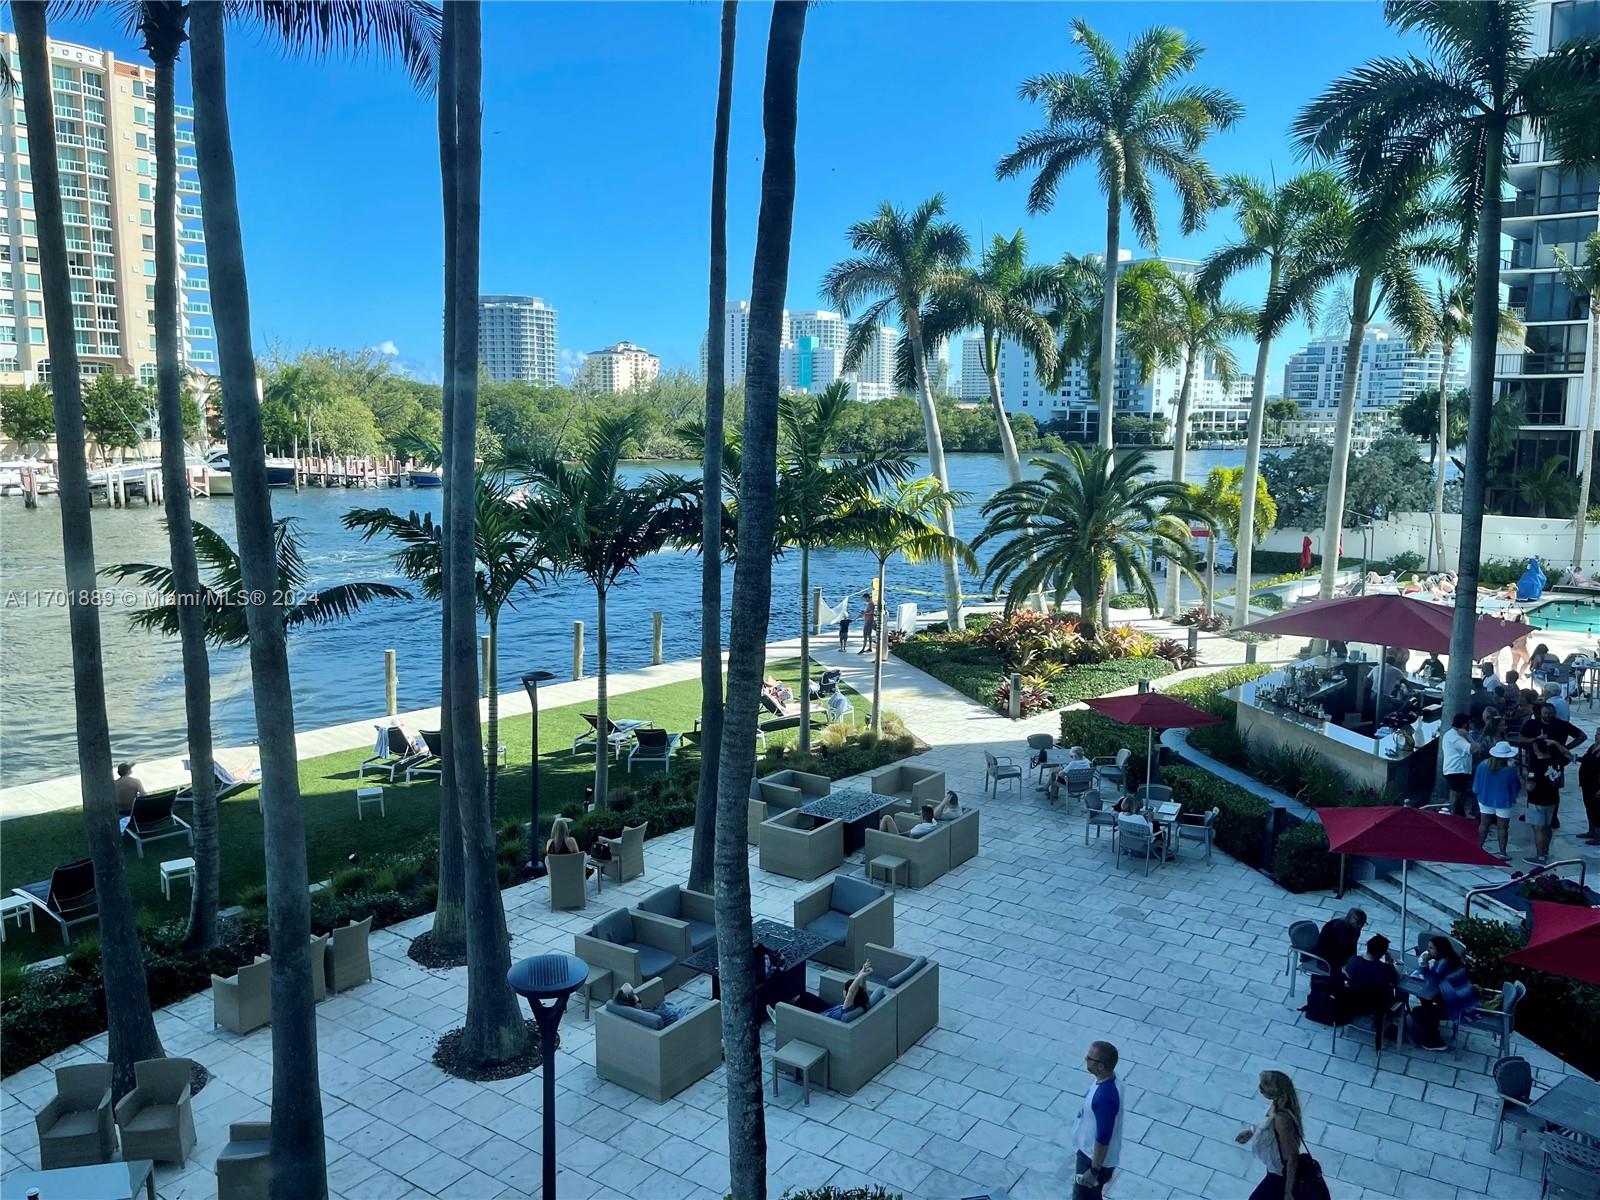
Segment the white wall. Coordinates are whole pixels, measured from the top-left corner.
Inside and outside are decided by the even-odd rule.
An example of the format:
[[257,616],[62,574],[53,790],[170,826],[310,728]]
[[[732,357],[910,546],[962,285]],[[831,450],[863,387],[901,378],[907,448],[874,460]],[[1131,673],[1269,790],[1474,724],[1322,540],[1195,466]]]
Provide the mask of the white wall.
[[[1575,523],[1572,519],[1499,516],[1485,516],[1481,558],[1538,559],[1547,565],[1570,566]],[[1373,525],[1365,537],[1359,529],[1345,529],[1343,540],[1345,558],[1360,557],[1366,544],[1370,544],[1370,558],[1382,560],[1407,551],[1420,555],[1427,564],[1432,536],[1432,513],[1403,513]],[[1265,539],[1264,549],[1298,554],[1307,533],[1311,537],[1313,554],[1322,554],[1322,531],[1279,528]],[[1447,513],[1443,517],[1447,568],[1454,569],[1459,548],[1461,515]],[[1589,524],[1585,539],[1583,570],[1592,575],[1600,570],[1600,525]]]

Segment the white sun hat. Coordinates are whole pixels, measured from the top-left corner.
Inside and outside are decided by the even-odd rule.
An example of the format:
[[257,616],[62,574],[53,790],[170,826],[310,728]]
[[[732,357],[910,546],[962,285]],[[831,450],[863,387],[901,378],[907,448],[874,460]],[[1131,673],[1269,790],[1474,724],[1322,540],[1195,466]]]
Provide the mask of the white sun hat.
[[1492,757],[1503,759],[1515,759],[1519,751],[1507,741],[1502,740],[1493,746],[1489,752]]

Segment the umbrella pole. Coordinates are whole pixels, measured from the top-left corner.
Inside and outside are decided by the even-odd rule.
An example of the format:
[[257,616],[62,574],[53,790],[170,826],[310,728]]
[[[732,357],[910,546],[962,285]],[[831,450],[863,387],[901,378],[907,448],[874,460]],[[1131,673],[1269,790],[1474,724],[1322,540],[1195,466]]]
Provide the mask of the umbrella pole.
[[1153,726],[1147,729],[1147,769],[1146,788],[1150,787],[1153,776]]
[[1400,949],[1403,957],[1406,947],[1406,943],[1408,908],[1408,877],[1409,859],[1404,859],[1402,863],[1402,895]]
[[1339,857],[1339,884],[1337,898],[1342,899],[1345,893],[1346,883],[1345,885],[1347,856],[1341,853]]
[[1380,659],[1376,671],[1374,734],[1375,741],[1380,735],[1381,723],[1381,710],[1383,697],[1385,673],[1383,669],[1386,664],[1388,647],[1383,645],[1380,649]]

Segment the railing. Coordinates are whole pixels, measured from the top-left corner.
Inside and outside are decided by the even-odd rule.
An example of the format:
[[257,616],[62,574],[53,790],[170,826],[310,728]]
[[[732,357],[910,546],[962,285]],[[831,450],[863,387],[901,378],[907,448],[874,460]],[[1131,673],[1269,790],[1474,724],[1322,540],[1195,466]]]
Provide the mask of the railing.
[[89,242],[78,239],[67,238],[65,245],[67,249],[75,251],[88,251],[92,248]]
[[60,145],[83,147],[86,143],[86,139],[81,135],[62,133],[58,132],[56,141]]
[[194,180],[180,178],[177,182],[177,189],[180,193],[191,194],[199,194],[200,188],[198,181]]
[[94,109],[86,107],[82,119],[100,125],[105,125],[106,121],[103,109]]
[[97,267],[94,270],[94,279],[114,280],[116,277],[115,271],[109,268]]
[[88,148],[103,152],[109,149],[108,143],[104,139],[88,138],[86,142]]
[[179,261],[182,265],[189,266],[203,267],[207,266],[207,261],[204,255],[185,254],[181,256]]
[[200,230],[184,228],[179,230],[179,237],[180,241],[196,243],[204,243],[204,233]]
[[82,92],[86,96],[98,99],[103,99],[105,95],[104,89],[97,85],[85,82],[82,86]]
[[88,173],[93,176],[104,178],[109,178],[110,172],[107,166],[96,164],[90,164],[88,168]]
[[185,314],[194,315],[210,315],[212,311],[210,303],[202,302],[196,302],[192,303],[186,303],[182,306],[182,310]]
[[197,170],[197,157],[192,155],[183,155],[181,154],[176,156],[176,164],[179,169]]
[[54,114],[57,119],[77,120],[84,120],[84,112],[79,109],[57,105],[54,109]]
[[187,119],[192,120],[194,116],[194,108],[190,105],[183,105],[179,104],[174,106],[175,116],[179,119]]
[[90,219],[92,227],[103,229],[110,229],[114,228],[113,223],[109,217],[96,215],[92,215]]
[[1541,143],[1537,140],[1518,142],[1511,146],[1508,157],[1509,163],[1530,163],[1542,161],[1544,156]]
[[[1586,876],[1586,863],[1581,859],[1573,859],[1559,861],[1536,867],[1522,875],[1515,882],[1523,884],[1565,866],[1576,865],[1579,869],[1577,882],[1580,887],[1585,886]],[[1492,898],[1491,893],[1498,891],[1507,885],[1502,883],[1495,885],[1474,888],[1466,892],[1463,914],[1463,918],[1470,918],[1474,899],[1480,897],[1487,899],[1494,903],[1503,903]]]
[[57,78],[52,80],[52,91],[74,93],[81,93],[83,89],[78,81],[66,78]]
[[87,199],[89,194],[86,189],[73,185],[62,184],[59,189],[62,198],[67,199]]
[[199,205],[191,204],[189,205],[180,205],[178,211],[181,218],[194,220],[198,220],[202,218],[202,210]]

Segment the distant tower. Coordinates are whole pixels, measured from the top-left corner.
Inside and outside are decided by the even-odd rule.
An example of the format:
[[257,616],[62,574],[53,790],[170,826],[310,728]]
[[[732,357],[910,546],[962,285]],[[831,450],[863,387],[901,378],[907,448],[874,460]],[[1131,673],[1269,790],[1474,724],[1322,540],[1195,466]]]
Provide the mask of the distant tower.
[[558,312],[538,297],[513,295],[483,295],[479,302],[479,359],[493,381],[500,382],[522,382],[550,386],[559,383]]

